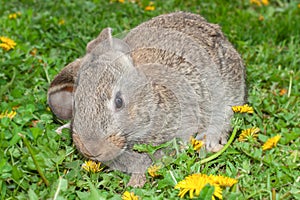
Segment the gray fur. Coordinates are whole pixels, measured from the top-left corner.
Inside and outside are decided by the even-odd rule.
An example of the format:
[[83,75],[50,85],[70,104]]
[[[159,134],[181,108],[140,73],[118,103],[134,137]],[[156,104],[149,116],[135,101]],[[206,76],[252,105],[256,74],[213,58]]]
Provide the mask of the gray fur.
[[[138,26],[129,32],[126,37],[122,40],[112,38],[110,29],[104,29],[97,38],[89,43],[87,47],[87,53],[74,68],[72,73],[65,69],[52,81],[56,83],[63,78],[72,76],[73,83],[72,101],[72,105],[64,106],[59,97],[66,95],[63,84],[52,84],[48,93],[48,101],[55,114],[65,107],[72,110],[72,114],[67,116],[64,111],[64,118],[71,118],[71,128],[74,142],[79,150],[88,158],[104,162],[112,168],[133,174],[130,185],[143,185],[142,175],[151,163],[150,159],[147,155],[131,151],[134,144],[148,143],[156,145],[169,141],[176,137],[188,141],[192,134],[198,133],[197,138],[205,141],[206,147],[209,151],[218,151],[227,141],[227,136],[231,129],[230,120],[233,114],[231,106],[244,104],[246,96],[245,81],[245,69],[241,57],[225,37],[218,25],[208,23],[205,19],[198,15],[180,12],[158,16]],[[122,108],[116,108],[115,101],[117,95],[121,95],[124,104]],[[71,82],[69,77],[66,83]]]

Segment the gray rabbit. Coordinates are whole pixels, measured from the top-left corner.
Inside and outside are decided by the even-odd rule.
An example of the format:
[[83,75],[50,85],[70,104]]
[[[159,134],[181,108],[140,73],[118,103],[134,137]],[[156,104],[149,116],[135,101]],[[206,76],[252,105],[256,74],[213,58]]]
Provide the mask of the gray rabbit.
[[208,23],[204,18],[198,15],[183,12],[174,13],[161,15],[141,24],[132,30],[122,39],[117,39],[112,37],[110,28],[104,29],[95,40],[88,43],[85,55],[66,66],[53,80],[48,91],[48,102],[54,114],[62,119],[71,120],[71,130],[74,143],[81,153],[87,158],[103,162],[113,169],[119,170],[132,174],[131,178],[128,184],[132,186],[142,186],[145,181],[145,170],[150,166],[152,161],[147,154],[137,152],[132,150],[134,144],[148,144],[157,145],[175,138],[180,138],[184,141],[188,141],[193,134],[197,133],[196,138],[205,141],[206,149],[213,152],[220,150],[227,141],[228,134],[231,130],[230,119],[233,115],[231,106],[244,104],[246,100],[245,70],[241,57],[225,37],[218,25]]

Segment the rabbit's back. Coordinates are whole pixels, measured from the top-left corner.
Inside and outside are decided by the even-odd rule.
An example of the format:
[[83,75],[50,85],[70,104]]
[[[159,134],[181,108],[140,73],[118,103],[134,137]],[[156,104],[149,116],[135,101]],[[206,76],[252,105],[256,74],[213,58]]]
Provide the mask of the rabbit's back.
[[[131,55],[135,66],[142,68],[145,74],[153,80],[160,81],[175,94],[180,105],[181,126],[177,132],[178,136],[184,139],[188,139],[192,133],[198,131],[204,133],[199,139],[210,137],[215,137],[216,141],[226,140],[227,135],[230,130],[230,118],[232,115],[231,106],[244,104],[246,98],[245,79],[245,70],[241,57],[234,48],[228,41],[218,25],[208,23],[203,17],[194,14],[181,12],[177,12],[156,17],[151,20],[146,22],[131,30],[124,40],[131,47]],[[153,67],[152,63],[156,63],[157,69]]]

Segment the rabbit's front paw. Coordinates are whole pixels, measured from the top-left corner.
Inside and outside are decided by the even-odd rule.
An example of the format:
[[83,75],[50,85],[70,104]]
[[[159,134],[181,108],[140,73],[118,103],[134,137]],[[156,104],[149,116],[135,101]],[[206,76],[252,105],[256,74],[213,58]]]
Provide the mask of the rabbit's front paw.
[[131,177],[127,185],[127,186],[138,187],[143,187],[146,182],[146,177],[144,173],[133,173],[131,176]]
[[206,150],[210,152],[217,152],[221,150],[227,142],[227,136],[225,135],[201,133],[202,134],[198,134],[196,137],[197,140],[201,140],[204,141]]

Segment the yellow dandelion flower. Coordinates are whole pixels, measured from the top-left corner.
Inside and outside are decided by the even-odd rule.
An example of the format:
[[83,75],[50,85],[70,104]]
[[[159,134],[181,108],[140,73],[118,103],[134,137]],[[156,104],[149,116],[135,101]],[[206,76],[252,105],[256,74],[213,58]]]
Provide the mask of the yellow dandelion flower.
[[258,6],[261,6],[261,1],[259,0],[250,0],[250,4],[254,4]]
[[5,37],[1,36],[0,39],[1,44],[0,42],[0,48],[5,49],[3,50],[9,51],[9,50],[14,48],[16,45],[15,41],[12,40],[12,39]]
[[137,196],[132,192],[125,191],[122,196],[122,200],[138,200],[139,199],[138,196]]
[[149,175],[152,177],[157,177],[160,175],[157,173],[160,168],[161,170],[161,167],[156,165],[152,165],[154,166],[150,166],[147,171],[148,171]]
[[148,6],[145,7],[145,11],[151,11],[155,10],[155,7],[153,2],[151,1],[150,1]]
[[10,46],[9,45],[4,43],[0,43],[0,48],[4,49],[5,51],[9,51],[10,50]]
[[269,1],[267,0],[250,0],[250,4],[253,4],[259,6],[263,5],[267,6],[269,3]]
[[298,4],[298,8],[300,8],[300,4]]
[[277,135],[273,137],[268,139],[263,145],[262,148],[262,150],[267,150],[272,148],[276,146],[281,137],[281,135]]
[[21,12],[15,12],[17,13],[12,13],[8,15],[8,18],[11,19],[15,19],[20,16],[21,16]]
[[126,1],[124,0],[118,0],[119,3],[124,3]]
[[231,187],[239,181],[237,180],[232,178],[219,175],[209,175],[209,177],[213,182],[214,183],[222,187]]
[[9,16],[9,19],[16,19],[17,17],[16,13],[11,13],[13,14],[9,14],[8,18]]
[[64,19],[60,19],[58,22],[59,25],[64,25],[65,24],[65,20]]
[[[286,94],[287,93],[287,89],[284,88],[280,90],[279,95],[282,96]],[[299,3],[299,5],[300,5],[300,4]]]
[[252,107],[251,107],[247,104],[246,104],[242,106],[232,106],[233,113],[234,112],[239,113],[252,113],[254,112]]
[[203,145],[203,141],[199,140],[194,139],[196,138],[191,137],[190,142],[192,145],[194,150],[196,151],[200,150]]
[[212,186],[215,188],[212,199],[215,199],[216,196],[218,199],[222,199],[222,188],[220,187],[230,187],[237,183],[239,181],[238,180],[231,178],[219,175],[209,175],[209,176],[205,174],[193,174],[189,176],[188,176],[183,180],[178,183],[175,187],[175,189],[180,189],[178,196],[182,198],[186,195],[185,194],[189,192],[189,197],[194,199],[194,195],[198,197],[200,193],[203,188],[204,187],[208,184]]
[[250,137],[251,137],[255,139],[259,136],[258,135],[257,133],[261,130],[260,129],[256,127],[253,127],[242,131],[238,139],[238,141],[242,142],[243,141],[247,141],[249,136]]
[[4,118],[5,117],[12,119],[13,119],[16,114],[16,111],[12,111],[10,112],[6,111],[1,113],[0,114],[0,119]]
[[215,189],[213,195],[215,197],[222,199],[222,191],[221,187],[212,181],[210,177],[205,174],[193,174],[189,176],[188,176],[183,180],[178,183],[175,187],[175,189],[180,189],[180,191],[178,195],[181,198],[183,198],[187,192],[189,192],[189,196],[190,198],[194,198],[194,193],[195,195],[195,196],[199,196],[200,193],[203,188],[208,184],[214,186]]
[[266,6],[267,5],[269,4],[269,1],[267,0],[261,0],[261,3]]
[[104,169],[100,167],[101,163],[99,161],[98,163],[90,160],[91,161],[85,161],[85,163],[83,163],[81,167],[83,167],[81,168],[89,172],[93,172],[94,173],[99,172],[103,170]]
[[4,43],[8,44],[9,45],[15,45],[15,42],[11,39],[7,37],[1,36],[0,39],[1,42]]

